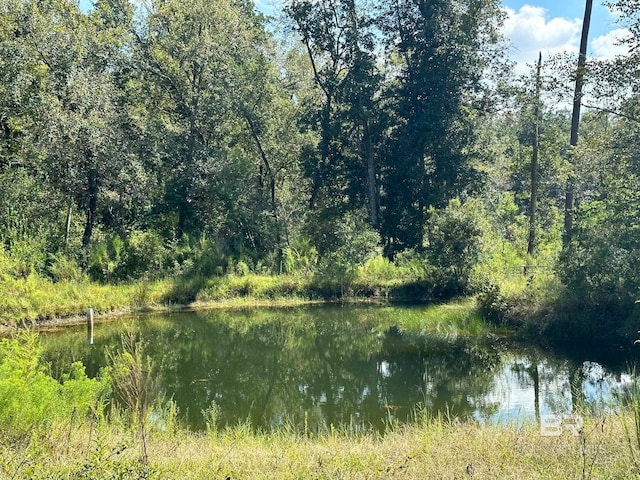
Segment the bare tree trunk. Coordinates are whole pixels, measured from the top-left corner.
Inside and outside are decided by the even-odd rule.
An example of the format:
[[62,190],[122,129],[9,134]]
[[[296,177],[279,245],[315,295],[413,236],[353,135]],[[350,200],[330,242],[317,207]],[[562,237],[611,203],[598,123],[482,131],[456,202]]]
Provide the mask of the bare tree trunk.
[[367,162],[368,184],[368,202],[371,225],[375,228],[378,228],[379,224],[378,213],[378,192],[376,174],[376,164],[373,152],[369,121],[365,119],[364,127],[363,150]]
[[70,232],[72,217],[72,212],[73,206],[70,204],[68,208],[66,217],[65,226],[65,232],[64,243],[65,253],[68,253],[68,248],[69,242]]
[[327,90],[322,89],[325,91],[326,98],[321,117],[321,136],[319,145],[320,155],[319,163],[314,170],[312,186],[312,190],[309,201],[309,208],[315,211],[317,204],[317,198],[325,180],[324,176],[328,166],[330,154],[331,132],[331,112],[333,99],[332,94]]
[[[577,146],[578,141],[581,101],[585,67],[586,61],[586,52],[593,0],[586,0],[585,14],[584,16],[579,55],[573,104],[570,139],[570,145],[573,147]],[[573,232],[573,227],[575,196],[575,182],[571,171],[567,183],[565,201],[564,224],[563,248],[567,247],[571,240]]]
[[530,177],[530,194],[529,217],[529,229],[527,253],[531,256],[535,253],[536,231],[536,219],[537,201],[538,179],[539,134],[540,114],[541,67],[542,59],[542,54],[540,51],[536,72],[535,100],[534,115],[534,137]]
[[98,191],[98,183],[96,171],[91,170],[88,175],[87,184],[88,191],[87,192],[88,196],[87,215],[82,243],[83,247],[88,246],[91,240],[92,232],[95,224],[97,211]]
[[[273,214],[277,221],[276,185],[276,175],[271,166],[268,155],[264,149],[260,136],[258,128],[251,117],[251,115],[248,111],[244,111],[244,116],[261,159],[268,180],[270,193],[270,206]],[[260,168],[261,173],[260,177],[260,181],[262,181],[263,174],[262,173],[262,168]]]

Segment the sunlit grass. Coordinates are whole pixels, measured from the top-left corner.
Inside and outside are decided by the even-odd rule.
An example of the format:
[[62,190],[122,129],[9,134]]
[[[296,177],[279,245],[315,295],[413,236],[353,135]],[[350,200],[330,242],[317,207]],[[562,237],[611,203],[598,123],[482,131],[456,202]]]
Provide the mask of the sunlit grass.
[[443,331],[447,332],[458,331],[462,331],[468,334],[476,334],[486,332],[487,328],[486,324],[477,312],[476,302],[474,298],[466,298],[457,301],[439,305],[429,306],[424,314],[428,318],[427,325],[427,329],[433,328],[437,331]]
[[[420,288],[411,283],[416,279],[391,278],[387,275],[376,280],[371,273],[362,270],[345,291],[339,283],[316,278],[311,275],[270,275],[248,274],[206,278],[197,276],[168,278],[159,280],[141,280],[107,285],[85,280],[55,282],[33,274],[24,278],[0,277],[0,323],[10,325],[83,315],[87,308],[93,308],[96,314],[126,313],[150,309],[171,309],[176,307],[290,305],[329,300],[393,300],[392,291],[401,287],[405,281],[413,289]],[[433,312],[435,317],[444,316],[435,322],[442,325],[449,321],[457,322],[454,313],[438,313],[437,309]]]
[[310,289],[312,282],[310,278],[302,276],[284,275],[274,276],[250,274],[243,276],[234,276],[218,277],[206,280],[201,290],[197,293],[196,300],[204,302],[226,300],[236,298],[249,297],[257,299],[270,300],[289,298],[311,298]]
[[151,305],[158,305],[172,284],[168,281],[140,282],[128,284],[104,285],[87,281],[67,281],[57,283],[32,275],[24,279],[5,279],[0,282],[0,323],[12,324],[24,321],[28,323],[59,317],[67,317],[84,314],[87,308],[92,307],[98,314],[139,308]]
[[412,306],[401,304],[402,308],[398,308],[394,305],[378,306],[370,311],[375,318],[375,321],[387,327],[397,326],[401,331],[422,334],[432,334],[475,335],[487,333],[490,326],[482,318],[479,313],[475,297],[462,297],[442,303],[424,305],[418,304]]
[[8,478],[115,478],[142,478],[208,479],[213,478],[253,479],[348,478],[376,479],[473,478],[531,479],[635,478],[637,448],[630,452],[623,426],[634,421],[631,413],[601,418],[586,418],[583,436],[542,437],[534,423],[492,426],[439,418],[393,429],[384,435],[372,433],[356,434],[332,431],[312,437],[284,430],[268,434],[253,433],[243,425],[205,434],[194,434],[180,428],[151,431],[148,445],[149,465],[140,464],[140,450],[135,432],[117,424],[82,424],[70,429],[64,424],[55,425],[46,435],[36,436],[21,444],[10,444],[0,441],[0,474]]

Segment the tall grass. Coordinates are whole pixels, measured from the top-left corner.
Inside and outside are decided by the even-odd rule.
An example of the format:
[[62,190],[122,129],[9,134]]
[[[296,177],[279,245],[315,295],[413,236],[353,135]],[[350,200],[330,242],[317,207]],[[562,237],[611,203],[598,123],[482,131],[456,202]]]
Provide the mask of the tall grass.
[[621,400],[627,407],[630,412],[628,421],[623,422],[624,433],[624,437],[636,472],[640,475],[640,381],[635,374],[632,374],[633,379],[627,391],[623,393]]
[[87,308],[92,307],[96,312],[103,313],[121,309],[129,309],[146,305],[159,304],[171,285],[169,281],[143,282],[113,285],[103,285],[86,280],[54,282],[31,273],[27,278],[0,278],[0,323],[13,324],[23,321],[32,322],[59,317],[82,315]]
[[[87,379],[78,368],[60,383],[48,376],[39,358],[37,337],[26,331],[19,339],[2,341],[0,348],[0,478],[23,479],[56,478],[83,479],[138,479],[281,478],[285,479],[318,478],[392,479],[457,478],[541,479],[636,478],[640,448],[640,399],[637,388],[631,391],[631,408],[607,417],[587,417],[579,436],[541,437],[536,423],[514,423],[499,425],[482,425],[472,421],[462,422],[452,417],[420,415],[413,424],[400,425],[391,421],[385,434],[348,426],[312,432],[284,427],[271,432],[255,432],[246,423],[224,428],[211,428],[205,433],[194,433],[176,424],[175,406],[169,402],[151,405],[144,356],[130,337],[125,337],[122,350],[113,358],[114,379],[122,373],[125,409],[95,410],[104,394],[104,383]],[[154,421],[149,420],[143,436],[134,417],[151,417],[140,410],[140,401],[144,396],[145,411],[154,408]],[[459,318],[459,313],[441,312],[441,318]],[[464,304],[451,310],[466,310]],[[146,449],[141,460],[139,448]],[[217,422],[212,410],[212,426]]]
[[[419,424],[394,429],[383,436],[370,433],[354,433],[334,430],[312,437],[286,431],[264,434],[253,433],[241,425],[212,433],[196,435],[180,429],[170,432],[155,430],[149,433],[149,466],[143,467],[139,462],[135,446],[138,440],[134,431],[103,421],[93,426],[84,422],[75,429],[66,450],[59,448],[59,442],[67,437],[66,425],[56,424],[47,435],[31,439],[28,444],[14,445],[0,440],[0,476],[19,479],[36,478],[163,478],[200,479],[220,478],[283,479],[316,478],[383,479],[468,478],[533,479],[635,478],[635,465],[626,448],[623,427],[615,416],[603,423],[598,419],[586,419],[585,429],[590,433],[582,438],[569,435],[542,439],[535,424],[487,426],[440,418],[431,419]],[[629,414],[624,413],[620,419],[629,420]]]

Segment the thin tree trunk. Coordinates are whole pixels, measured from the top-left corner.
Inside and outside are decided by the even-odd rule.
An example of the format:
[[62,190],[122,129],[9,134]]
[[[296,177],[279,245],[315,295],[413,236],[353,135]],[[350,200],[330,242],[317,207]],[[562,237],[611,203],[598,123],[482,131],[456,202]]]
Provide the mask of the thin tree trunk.
[[314,171],[312,186],[312,190],[309,202],[309,209],[314,210],[317,205],[317,198],[323,185],[325,178],[325,173],[328,167],[330,155],[331,133],[331,113],[333,98],[331,93],[327,93],[321,119],[321,137],[319,146],[320,154],[320,160]]
[[[586,53],[592,8],[592,0],[586,0],[585,14],[584,16],[577,70],[571,125],[570,144],[574,148],[578,143],[581,101],[584,78],[586,59]],[[573,232],[574,209],[575,203],[575,181],[571,172],[567,181],[565,201],[564,224],[563,248],[567,247],[571,240]]]
[[87,217],[84,230],[82,243],[83,247],[88,246],[91,240],[92,233],[95,223],[97,210],[98,188],[97,176],[95,171],[91,170],[88,175],[88,196]]
[[176,235],[178,239],[181,239],[186,232],[187,218],[188,214],[186,205],[185,207],[182,201],[178,207],[178,217]]
[[535,251],[536,233],[536,219],[537,201],[538,179],[539,134],[540,114],[541,67],[542,59],[542,54],[540,51],[536,72],[535,102],[534,113],[534,137],[530,177],[530,194],[529,217],[529,230],[527,251],[528,255],[533,256]]
[[537,425],[540,425],[540,378],[538,366],[538,361],[539,360],[535,359],[530,367],[529,372],[531,376],[533,381],[534,393],[534,411]]
[[64,243],[65,253],[69,252],[68,251],[68,249],[70,234],[70,230],[72,218],[72,212],[73,206],[69,205],[67,212],[65,224],[65,232]]
[[[267,154],[262,144],[257,126],[254,123],[248,111],[243,113],[259,154],[262,160],[266,175],[268,179],[270,194],[270,205],[274,216],[277,220],[276,186],[276,180],[274,171],[273,171]],[[263,174],[261,168],[260,181],[262,181]]]
[[426,190],[426,164],[424,155],[421,155],[419,162],[420,170],[418,198],[418,217],[417,226],[418,234],[416,239],[417,245],[421,250],[425,231],[426,215],[426,211],[427,205],[425,204]]
[[365,119],[364,127],[363,150],[367,162],[368,184],[368,197],[369,211],[371,224],[374,228],[378,228],[379,224],[378,215],[378,193],[376,175],[376,164],[373,152],[372,144],[369,121]]

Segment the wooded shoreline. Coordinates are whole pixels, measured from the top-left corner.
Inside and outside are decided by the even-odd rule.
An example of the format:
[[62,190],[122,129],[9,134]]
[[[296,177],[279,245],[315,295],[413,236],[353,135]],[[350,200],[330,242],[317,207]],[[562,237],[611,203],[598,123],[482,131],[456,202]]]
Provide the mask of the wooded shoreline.
[[[555,291],[556,281],[550,276],[550,283],[532,289],[530,277],[516,277],[516,281],[463,295],[449,296],[446,290],[428,281],[367,277],[361,275],[344,284],[295,276],[261,276],[249,274],[208,279],[170,279],[114,285],[102,285],[91,282],[74,282],[69,285],[52,283],[44,278],[39,280],[42,284],[22,293],[21,303],[5,311],[0,333],[9,334],[23,327],[41,329],[56,328],[85,323],[87,308],[93,308],[98,322],[112,318],[151,313],[243,308],[274,308],[335,303],[422,304],[426,306],[443,304],[465,298],[468,305],[490,326],[509,329],[520,337],[550,345],[577,343],[584,346],[607,349],[620,348],[626,351],[634,350],[634,342],[637,338],[635,327],[635,310],[620,308],[618,315],[627,317],[617,319],[615,307],[601,305],[598,310],[591,310],[583,303],[577,304]],[[607,310],[603,319],[602,314],[604,306]],[[67,294],[70,288],[73,294],[70,298]],[[192,300],[181,303],[186,297]]]

